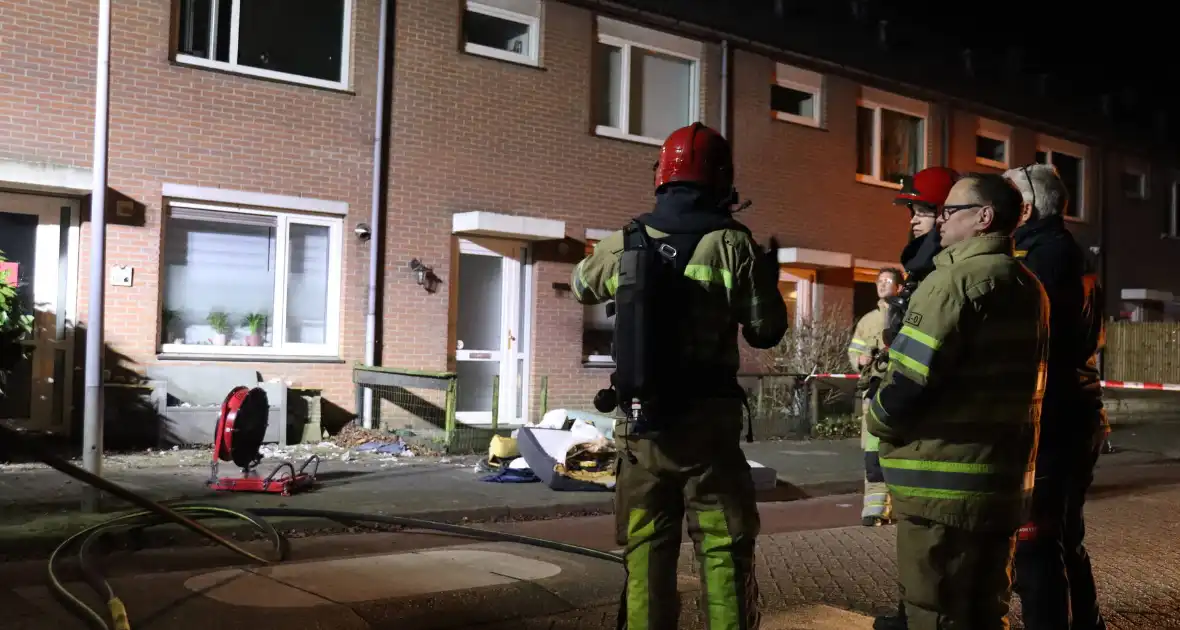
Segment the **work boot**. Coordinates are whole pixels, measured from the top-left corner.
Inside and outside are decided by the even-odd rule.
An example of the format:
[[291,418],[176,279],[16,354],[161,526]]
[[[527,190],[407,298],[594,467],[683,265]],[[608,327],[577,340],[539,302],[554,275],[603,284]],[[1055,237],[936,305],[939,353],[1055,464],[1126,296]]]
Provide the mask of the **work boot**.
[[862,518],[862,525],[866,527],[877,527],[889,524],[889,521],[879,516],[867,516]]
[[908,630],[908,623],[904,603],[899,600],[897,613],[892,615],[879,616],[875,618],[873,628],[875,630]]

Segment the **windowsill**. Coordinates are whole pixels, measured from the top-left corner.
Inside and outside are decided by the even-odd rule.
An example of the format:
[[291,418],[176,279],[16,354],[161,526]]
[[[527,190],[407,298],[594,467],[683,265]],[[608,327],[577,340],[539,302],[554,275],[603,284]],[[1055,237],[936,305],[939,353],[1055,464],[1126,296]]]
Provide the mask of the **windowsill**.
[[1002,170],[1007,170],[1011,167],[1006,163],[979,157],[977,156],[975,160],[977,165],[979,165]]
[[659,139],[635,135],[624,132],[616,128],[599,125],[595,127],[595,134],[600,137],[659,147],[663,144],[663,140]]
[[612,369],[616,367],[616,364],[611,357],[603,355],[591,355],[583,357],[583,367],[590,368],[603,368]]
[[547,71],[540,64],[539,60],[530,57],[479,45],[467,42],[460,52],[469,56],[503,62],[516,66],[541,71]]
[[165,361],[194,361],[217,362],[312,363],[327,364],[345,364],[344,360],[338,356],[316,355],[278,354],[261,352],[248,354],[205,352],[159,352],[156,360]]
[[335,82],[279,72],[226,63],[178,53],[172,60],[173,64],[181,67],[213,71],[237,76],[241,76],[278,83],[316,88],[348,95],[356,95],[345,82]]
[[786,112],[776,111],[772,111],[772,115],[775,120],[799,125],[819,130],[825,130],[821,125],[819,121],[814,118],[797,115]]
[[899,183],[887,182],[868,175],[856,174],[856,180],[860,183],[889,189],[900,190],[903,186]]

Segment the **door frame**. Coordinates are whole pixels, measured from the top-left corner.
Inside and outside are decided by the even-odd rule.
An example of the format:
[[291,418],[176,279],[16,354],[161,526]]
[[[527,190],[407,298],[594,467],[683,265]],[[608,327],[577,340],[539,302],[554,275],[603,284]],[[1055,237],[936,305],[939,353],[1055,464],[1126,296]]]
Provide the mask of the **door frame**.
[[[457,253],[501,258],[501,273],[500,320],[503,328],[498,349],[493,351],[454,348],[455,361],[479,361],[498,362],[500,380],[497,423],[501,425],[516,426],[526,423],[531,406],[531,362],[533,346],[534,270],[531,247],[526,243],[511,240],[460,236]],[[492,418],[491,411],[456,411],[456,419],[467,424],[490,425]],[[510,386],[518,380],[522,384],[521,408],[516,409],[515,388]],[[470,358],[473,352],[493,355],[482,359]],[[504,323],[519,321],[519,331]],[[512,350],[513,343],[521,340],[521,331],[525,331],[523,341]],[[519,360],[522,369],[516,369]]]
[[[55,305],[52,312],[34,308],[38,350],[33,356],[33,388],[30,404],[31,418],[11,420],[18,427],[67,435],[71,433],[73,412],[75,364],[75,329],[78,318],[81,201],[77,198],[31,193],[0,192],[0,211],[39,216],[35,249],[37,264],[33,284],[35,305],[45,303],[45,298],[51,298]],[[42,275],[47,265],[56,272]],[[55,402],[60,402],[60,409],[54,409]],[[38,391],[49,399],[38,397]],[[38,386],[38,380],[46,380]]]
[[796,311],[793,317],[792,327],[798,328],[806,318],[811,317],[816,310],[817,286],[814,272],[807,273],[808,270],[780,267],[778,280],[780,284],[784,282],[795,282],[797,292],[795,303]]

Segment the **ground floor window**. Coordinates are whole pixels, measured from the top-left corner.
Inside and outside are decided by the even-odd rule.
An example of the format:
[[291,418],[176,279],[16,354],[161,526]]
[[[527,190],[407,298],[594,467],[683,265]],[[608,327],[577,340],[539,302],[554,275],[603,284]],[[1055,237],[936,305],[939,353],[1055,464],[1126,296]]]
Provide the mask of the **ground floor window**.
[[162,274],[162,349],[164,353],[270,354],[333,356],[338,354],[342,246],[340,218],[290,213],[172,203],[165,218]]

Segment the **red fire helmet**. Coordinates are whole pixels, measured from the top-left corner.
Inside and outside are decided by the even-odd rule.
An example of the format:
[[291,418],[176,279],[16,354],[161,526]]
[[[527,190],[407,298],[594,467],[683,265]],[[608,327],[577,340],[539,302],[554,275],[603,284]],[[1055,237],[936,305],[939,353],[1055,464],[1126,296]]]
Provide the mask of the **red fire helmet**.
[[916,205],[923,206],[932,211],[937,211],[944,203],[955,182],[959,179],[959,175],[955,170],[945,167],[928,167],[911,176],[904,177],[902,181],[902,189],[893,202],[898,205]]
[[674,182],[687,182],[709,188],[724,196],[732,190],[734,182],[732,152],[728,141],[716,131],[698,122],[673,131],[663,143],[655,170],[654,182],[657,191],[666,184]]

